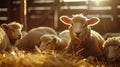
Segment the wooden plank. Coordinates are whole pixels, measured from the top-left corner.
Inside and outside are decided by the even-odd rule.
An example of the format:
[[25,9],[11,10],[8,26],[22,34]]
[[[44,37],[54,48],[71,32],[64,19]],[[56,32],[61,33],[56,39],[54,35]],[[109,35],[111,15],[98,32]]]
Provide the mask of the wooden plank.
[[93,0],[95,1],[88,1],[88,6],[108,6],[112,5],[111,1],[107,0],[109,1],[103,0],[105,1],[97,1]]
[[28,15],[28,18],[31,20],[35,20],[33,19],[37,20],[41,20],[40,21],[48,19],[50,19],[54,20],[54,16],[50,15],[46,16],[42,15]]
[[78,14],[80,13],[87,14],[112,14],[112,11],[110,10],[62,10],[60,13],[60,15],[64,15],[64,14],[69,15],[72,14],[70,15],[74,14]]
[[86,5],[88,4],[84,1],[79,1],[81,2],[61,2],[60,5],[62,6],[66,5],[71,6],[69,5],[75,6],[82,5]]
[[33,13],[34,14],[35,13],[40,14],[48,12],[50,10],[31,10],[27,13],[29,14]]
[[54,4],[52,3],[28,3],[28,6],[31,7],[36,7],[40,6],[41,7],[45,7],[52,6]]

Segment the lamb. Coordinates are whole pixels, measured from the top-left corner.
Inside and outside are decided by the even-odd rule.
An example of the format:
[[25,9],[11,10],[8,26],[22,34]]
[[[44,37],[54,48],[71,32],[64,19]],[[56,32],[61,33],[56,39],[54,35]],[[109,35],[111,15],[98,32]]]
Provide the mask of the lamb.
[[69,25],[70,26],[69,28],[71,39],[70,44],[67,49],[68,54],[69,53],[72,53],[73,54],[77,52],[78,53],[85,57],[90,57],[88,56],[97,57],[102,55],[102,51],[103,51],[102,45],[104,42],[104,38],[97,32],[93,30],[92,31],[90,26],[93,26],[97,24],[98,22],[99,24],[100,19],[96,17],[93,17],[89,19],[82,14],[76,14],[75,16],[74,14],[72,18],[71,18],[67,16],[62,16],[60,17],[60,21],[64,23],[65,25]]
[[34,51],[36,45],[37,46],[39,47],[41,42],[40,41],[40,37],[45,34],[52,34],[57,35],[56,31],[52,28],[50,27],[36,27],[38,28],[34,28],[27,32],[27,34],[21,39],[20,40],[16,45],[17,48],[21,50],[32,51]]
[[107,60],[111,62],[120,61],[120,37],[113,37],[109,38],[105,41],[103,45],[104,51],[104,55]]
[[23,27],[23,25],[17,22],[13,21],[13,22],[7,24],[5,23],[1,25],[0,30],[0,51],[3,50],[10,50],[11,46],[15,44],[17,40],[19,40],[21,37],[21,31]]
[[64,51],[69,44],[70,43],[70,39],[71,39],[69,34],[69,30],[65,30],[61,32],[60,32],[58,36],[56,35],[51,35],[49,34],[41,36],[40,41],[41,41],[40,50],[43,50],[41,51],[46,50],[54,50],[59,52]]

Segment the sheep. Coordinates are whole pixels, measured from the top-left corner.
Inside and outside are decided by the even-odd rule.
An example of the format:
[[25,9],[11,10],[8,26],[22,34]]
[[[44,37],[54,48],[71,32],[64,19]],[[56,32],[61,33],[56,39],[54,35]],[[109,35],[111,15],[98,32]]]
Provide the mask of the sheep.
[[51,34],[44,34],[44,35],[40,37],[40,41],[41,43],[39,48],[41,51],[48,50],[55,50],[56,47],[58,42],[62,41],[61,40],[57,35]]
[[61,22],[65,24],[65,25],[69,25],[70,36],[71,38],[70,44],[67,49],[67,52],[70,53],[75,54],[73,53],[78,53],[85,57],[90,57],[88,56],[97,57],[102,55],[102,51],[103,51],[102,45],[104,42],[104,38],[97,32],[93,30],[92,31],[90,26],[93,26],[99,23],[100,19],[96,17],[93,17],[89,19],[82,14],[76,14],[75,16],[74,14],[72,18],[71,18],[67,16],[62,16],[59,18]]
[[120,36],[120,33],[107,33],[103,36],[106,41],[109,37],[116,37]]
[[52,34],[57,35],[56,31],[52,28],[50,27],[36,27],[38,28],[34,28],[27,32],[27,34],[21,39],[19,41],[16,45],[17,48],[21,50],[32,51],[34,51],[36,45],[37,46],[39,47],[41,42],[40,41],[40,37],[45,34]]
[[0,51],[3,50],[10,50],[11,46],[15,44],[17,40],[19,40],[21,37],[21,31],[23,27],[23,25],[17,22],[13,21],[14,22],[11,22],[7,24],[5,23],[1,24],[0,31]]
[[59,35],[55,35],[47,34],[46,36],[46,34],[42,36],[41,35],[40,42],[41,40],[40,50],[43,50],[41,51],[46,50],[54,50],[60,52],[65,50],[67,46],[68,44],[69,46],[70,40],[69,30],[65,30],[61,32],[60,31]]
[[120,61],[120,37],[113,37],[109,38],[105,41],[103,45],[104,51],[104,55],[107,60],[111,62]]

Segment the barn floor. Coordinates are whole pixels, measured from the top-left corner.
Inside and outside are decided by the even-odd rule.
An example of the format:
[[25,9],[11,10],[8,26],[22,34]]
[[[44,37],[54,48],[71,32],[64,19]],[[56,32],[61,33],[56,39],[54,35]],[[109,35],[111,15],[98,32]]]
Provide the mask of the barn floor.
[[72,56],[63,52],[61,53],[57,53],[53,51],[45,51],[41,52],[38,50],[37,50],[34,52],[29,52],[21,51],[15,48],[13,48],[10,52],[6,52],[6,51],[1,52],[0,57],[0,67],[120,67],[120,64],[109,64],[109,65],[105,62],[101,61],[103,62],[97,61],[95,62],[87,60],[88,59],[85,59],[81,56],[78,57],[78,55],[72,55]]

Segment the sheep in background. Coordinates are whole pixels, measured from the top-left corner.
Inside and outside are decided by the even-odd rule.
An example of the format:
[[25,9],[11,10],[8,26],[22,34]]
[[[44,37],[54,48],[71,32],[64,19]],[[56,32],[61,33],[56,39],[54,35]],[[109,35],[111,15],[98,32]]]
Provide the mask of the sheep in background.
[[120,62],[120,37],[113,37],[109,38],[105,41],[103,45],[104,51],[104,55],[108,61],[112,62],[117,61],[119,60]]
[[65,30],[61,32],[60,32],[58,36],[56,35],[47,34],[46,36],[46,34],[42,36],[41,35],[40,42],[41,40],[40,50],[43,50],[41,51],[46,50],[54,50],[59,51],[57,52],[64,51],[66,48],[68,44],[69,46],[70,40],[69,30]]
[[94,26],[96,24],[100,21],[100,19],[96,17],[93,17],[89,19],[82,14],[76,14],[75,16],[74,14],[72,18],[71,18],[67,16],[61,16],[60,18],[61,22],[63,22],[65,24],[70,26],[69,28],[71,39],[70,45],[68,47],[68,53],[72,53],[73,54],[80,51],[81,49],[85,49],[81,51],[81,52],[79,53],[85,57],[91,56],[96,57],[101,56],[102,54],[102,45],[104,41],[103,37],[98,33],[90,29],[92,28],[89,26]]
[[41,51],[48,50],[55,50],[56,47],[58,42],[62,41],[61,40],[57,35],[51,34],[44,34],[44,35],[40,37],[40,43],[41,41],[40,47],[39,47]]
[[103,36],[106,41],[107,39],[112,37],[116,37],[120,36],[120,33],[107,33]]
[[18,48],[19,49],[30,51],[33,51],[36,45],[37,46],[39,47],[40,45],[40,37],[45,34],[52,34],[57,35],[56,31],[52,28],[48,27],[36,27],[38,28],[34,28],[29,31],[28,32],[25,36],[21,39],[20,40],[16,45]]
[[0,30],[0,50],[9,50],[11,47],[11,45],[14,45],[18,39],[19,40],[21,37],[21,31],[23,27],[23,25],[19,23],[14,21],[15,22],[12,22],[7,24],[5,23],[1,25]]

